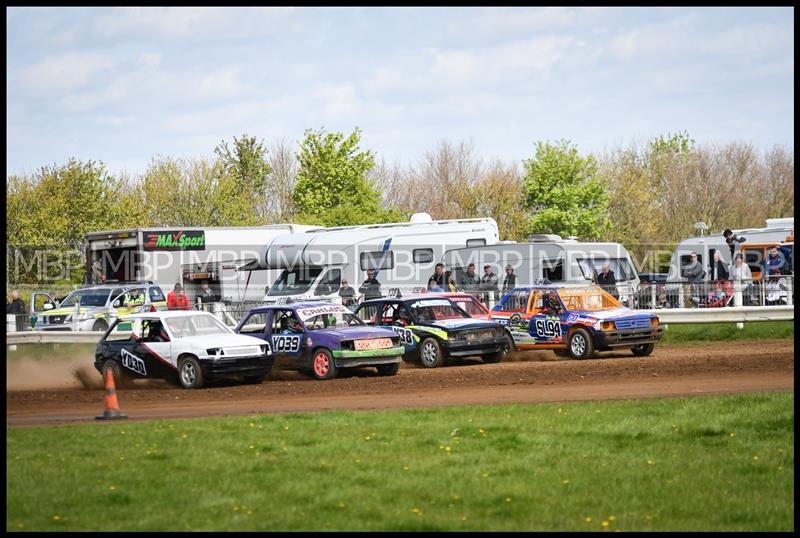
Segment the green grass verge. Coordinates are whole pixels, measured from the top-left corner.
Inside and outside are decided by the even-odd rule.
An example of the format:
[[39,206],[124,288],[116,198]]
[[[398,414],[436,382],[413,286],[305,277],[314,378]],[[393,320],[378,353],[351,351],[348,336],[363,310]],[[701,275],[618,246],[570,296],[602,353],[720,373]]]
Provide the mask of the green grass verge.
[[668,328],[663,334],[660,344],[679,343],[695,341],[745,340],[788,338],[794,339],[794,326],[793,321],[766,321],[764,322],[748,322],[744,324],[742,329],[737,328],[736,323],[673,324],[669,324]]
[[369,412],[335,412],[152,422],[110,422],[68,427],[11,428],[7,430],[7,530],[378,530],[483,530],[506,531],[537,530],[791,531],[794,524],[793,393],[764,394],[653,400],[447,408]]

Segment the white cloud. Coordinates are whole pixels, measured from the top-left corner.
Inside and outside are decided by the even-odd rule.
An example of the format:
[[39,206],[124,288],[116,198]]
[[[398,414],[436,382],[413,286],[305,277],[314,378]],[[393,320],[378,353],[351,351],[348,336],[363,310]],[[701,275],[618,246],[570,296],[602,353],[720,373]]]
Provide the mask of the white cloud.
[[17,76],[23,90],[41,94],[57,94],[85,87],[99,75],[114,68],[116,62],[112,56],[108,54],[85,52],[72,52],[64,54],[48,56],[31,66],[22,69]]
[[140,55],[137,61],[137,64],[147,67],[160,67],[162,55],[158,53],[145,53]]
[[98,125],[102,125],[119,126],[124,124],[129,123],[134,119],[134,116],[127,115],[129,116],[100,116],[96,118],[96,122]]

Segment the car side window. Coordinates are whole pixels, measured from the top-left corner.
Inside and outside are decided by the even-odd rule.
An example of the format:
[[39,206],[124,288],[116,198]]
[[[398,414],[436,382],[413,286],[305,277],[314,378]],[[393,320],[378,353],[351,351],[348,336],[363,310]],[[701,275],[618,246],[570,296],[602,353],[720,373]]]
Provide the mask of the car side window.
[[149,294],[151,302],[157,302],[166,300],[162,290],[158,287],[151,287],[149,290]]
[[133,340],[132,335],[133,334],[131,328],[130,323],[121,324],[119,320],[116,319],[104,341],[107,342],[124,342]]
[[368,324],[374,325],[376,321],[376,315],[378,308],[384,306],[381,304],[377,305],[362,305],[358,310],[356,314],[361,320]]
[[267,312],[262,313],[254,313],[247,318],[239,331],[240,334],[262,334],[265,332],[267,319]]

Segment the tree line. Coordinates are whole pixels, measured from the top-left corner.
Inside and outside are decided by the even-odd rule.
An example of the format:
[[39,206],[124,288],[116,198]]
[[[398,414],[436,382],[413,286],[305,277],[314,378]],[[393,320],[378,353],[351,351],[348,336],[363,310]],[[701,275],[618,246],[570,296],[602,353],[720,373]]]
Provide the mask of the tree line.
[[[7,177],[7,244],[9,251],[40,248],[79,252],[86,232],[122,228],[169,226],[243,226],[290,222],[329,226],[404,221],[414,212],[429,212],[434,219],[492,217],[497,221],[501,239],[523,241],[533,233],[551,233],[591,240],[620,242],[640,258],[650,244],[670,248],[683,239],[697,234],[693,224],[703,220],[711,229],[763,227],[766,218],[794,216],[794,151],[778,146],[763,153],[747,142],[697,145],[687,133],[672,134],[598,154],[581,154],[570,140],[536,141],[531,156],[517,163],[480,159],[471,143],[443,141],[411,165],[389,164],[361,146],[361,131],[357,128],[349,134],[308,129],[298,144],[280,139],[267,146],[264,141],[246,134],[219,143],[210,156],[192,159],[155,155],[142,175],[110,174],[103,162],[76,160],[44,166],[31,175]],[[15,273],[24,281],[37,278],[29,268]]]

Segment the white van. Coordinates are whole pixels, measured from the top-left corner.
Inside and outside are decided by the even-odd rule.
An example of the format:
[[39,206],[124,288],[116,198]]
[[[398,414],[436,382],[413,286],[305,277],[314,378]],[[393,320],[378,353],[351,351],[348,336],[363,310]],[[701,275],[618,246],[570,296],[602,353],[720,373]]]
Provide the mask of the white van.
[[563,239],[557,235],[532,235],[526,243],[507,242],[479,247],[453,249],[444,253],[443,262],[447,270],[452,270],[457,284],[461,282],[469,264],[474,262],[476,275],[483,276],[483,267],[488,264],[498,277],[498,286],[502,290],[507,265],[511,265],[516,276],[516,286],[529,286],[545,280],[555,283],[578,282],[584,283],[595,281],[604,263],[608,263],[615,276],[620,301],[626,302],[638,289],[639,277],[627,249],[619,243],[603,242],[579,242],[573,239]]
[[425,212],[412,215],[410,222],[361,225],[322,229],[302,234],[285,235],[277,237],[268,244],[262,269],[283,269],[263,299],[267,304],[303,300],[326,300],[341,302],[338,293],[343,279],[357,291],[366,278],[366,269],[374,269],[383,295],[408,294],[426,286],[445,250],[462,247],[472,247],[496,243],[498,239],[498,227],[493,218],[434,220]]

